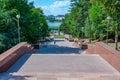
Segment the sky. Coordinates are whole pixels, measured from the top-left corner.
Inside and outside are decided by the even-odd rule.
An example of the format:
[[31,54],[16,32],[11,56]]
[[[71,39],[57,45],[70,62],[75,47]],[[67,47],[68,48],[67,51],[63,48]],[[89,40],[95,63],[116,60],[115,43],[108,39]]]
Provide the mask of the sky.
[[34,1],[34,6],[37,8],[42,8],[43,11],[45,15],[56,15],[54,16],[59,15],[63,15],[67,13],[68,13],[68,11],[70,7],[70,0],[29,0],[29,2]]

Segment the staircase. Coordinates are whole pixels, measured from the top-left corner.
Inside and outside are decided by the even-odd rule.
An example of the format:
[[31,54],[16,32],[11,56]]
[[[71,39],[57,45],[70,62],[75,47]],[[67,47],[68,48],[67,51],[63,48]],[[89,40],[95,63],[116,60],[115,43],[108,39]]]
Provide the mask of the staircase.
[[1,80],[120,80],[120,76],[116,74],[89,74],[75,73],[70,73],[72,74],[68,73],[12,73],[12,74],[4,78],[0,79]]
[[[29,57],[29,58],[20,69],[16,72],[10,72],[1,74],[0,79],[1,80],[120,80],[120,75],[118,71],[117,71],[110,65],[98,55],[91,55],[85,54],[81,55],[71,54],[58,54],[60,55],[52,54],[53,55],[49,54],[34,54]],[[18,67],[19,67],[18,64],[19,63],[24,59],[21,58],[17,63],[17,65],[13,65],[13,68]],[[29,54],[27,54],[22,57],[25,58],[25,56],[29,56]]]

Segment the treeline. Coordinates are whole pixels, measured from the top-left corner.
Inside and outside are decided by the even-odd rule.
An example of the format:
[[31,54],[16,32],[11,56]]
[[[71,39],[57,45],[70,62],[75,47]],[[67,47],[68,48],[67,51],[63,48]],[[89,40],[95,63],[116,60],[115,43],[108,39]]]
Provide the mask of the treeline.
[[65,15],[65,20],[61,25],[60,29],[65,33],[67,34],[71,34],[75,37],[82,38],[90,38],[90,40],[92,39],[96,39],[105,40],[107,36],[108,33],[108,38],[112,38],[116,42],[116,46],[117,46],[118,36],[120,36],[120,25],[119,27],[120,23],[120,0],[71,0],[71,6],[70,13]]
[[13,46],[19,42],[18,37],[18,18],[17,20],[16,15],[20,15],[19,21],[20,29],[20,33],[21,41],[27,41],[29,43],[36,43],[38,39],[39,40],[43,39],[44,37],[48,35],[48,27],[45,16],[44,17],[43,11],[39,8],[35,8],[33,5],[34,2],[32,2],[28,3],[28,0],[0,0],[0,53],[1,53],[9,48]]
[[46,16],[46,19],[50,22],[62,22],[64,19],[64,15],[59,15],[55,16],[53,15],[50,15]]

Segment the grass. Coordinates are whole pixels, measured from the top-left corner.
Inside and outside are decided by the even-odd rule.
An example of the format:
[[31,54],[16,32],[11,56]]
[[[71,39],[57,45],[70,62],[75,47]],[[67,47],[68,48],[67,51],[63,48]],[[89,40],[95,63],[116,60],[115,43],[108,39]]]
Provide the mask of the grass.
[[54,27],[49,27],[49,29],[55,30],[59,30],[59,27],[55,26],[57,27],[52,26]]
[[61,39],[65,38],[64,35],[57,35],[53,37],[56,38],[61,38]]
[[[115,43],[108,43],[108,46],[110,46],[115,49]],[[92,40],[91,43],[87,43],[90,44],[94,45],[97,41],[96,40]],[[120,51],[120,42],[118,42],[118,50],[116,51]],[[104,43],[106,41],[101,41]],[[105,44],[107,45],[106,42]]]
[[[115,43],[108,43],[108,46],[110,46],[115,49]],[[120,45],[119,47],[120,42],[118,42],[118,51],[120,51]]]

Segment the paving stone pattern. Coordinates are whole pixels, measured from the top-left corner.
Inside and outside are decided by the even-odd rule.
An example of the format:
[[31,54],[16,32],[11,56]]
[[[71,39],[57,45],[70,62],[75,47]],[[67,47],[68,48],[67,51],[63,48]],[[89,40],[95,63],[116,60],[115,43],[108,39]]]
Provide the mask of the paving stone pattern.
[[119,72],[108,63],[102,58],[98,55],[94,54],[87,54],[79,48],[74,46],[73,44],[75,43],[71,42],[70,42],[62,40],[56,40],[56,44],[53,44],[53,42],[49,43],[44,47],[40,48],[42,49],[37,50],[35,54],[26,54],[21,57],[6,73],[1,73],[0,76],[0,80],[120,80],[120,76]]

